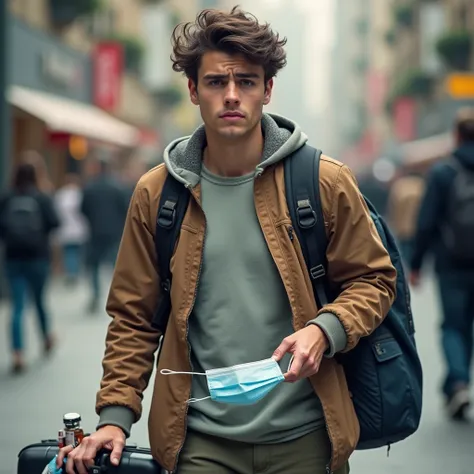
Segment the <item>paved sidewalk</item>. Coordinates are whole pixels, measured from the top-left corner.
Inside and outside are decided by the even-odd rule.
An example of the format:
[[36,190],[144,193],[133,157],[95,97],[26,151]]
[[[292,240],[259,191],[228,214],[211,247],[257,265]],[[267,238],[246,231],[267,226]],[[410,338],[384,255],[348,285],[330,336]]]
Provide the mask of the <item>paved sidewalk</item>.
[[[101,375],[101,359],[103,351],[105,334],[109,320],[105,314],[86,315],[87,289],[82,285],[75,290],[55,283],[49,299],[59,340],[58,350],[49,361],[41,358],[33,314],[28,314],[27,323],[29,372],[21,378],[11,378],[7,373],[9,361],[6,334],[8,315],[7,306],[0,306],[0,412],[0,474],[15,474],[17,453],[23,446],[45,438],[55,437],[62,424],[62,414],[69,411],[76,411],[82,414],[85,430],[93,430],[97,421],[94,410],[95,396]],[[432,283],[428,281],[423,289],[413,294],[419,350],[422,356],[425,370],[425,401],[422,425],[418,433],[409,439],[392,447],[389,458],[385,449],[356,453],[352,461],[351,474],[443,474],[474,474],[474,423],[461,425],[449,423],[444,416],[437,388],[442,369],[442,361],[438,350],[437,317],[437,303]],[[131,441],[143,446],[148,446],[147,429],[147,416],[151,393],[151,389],[145,393],[144,418],[133,428]]]

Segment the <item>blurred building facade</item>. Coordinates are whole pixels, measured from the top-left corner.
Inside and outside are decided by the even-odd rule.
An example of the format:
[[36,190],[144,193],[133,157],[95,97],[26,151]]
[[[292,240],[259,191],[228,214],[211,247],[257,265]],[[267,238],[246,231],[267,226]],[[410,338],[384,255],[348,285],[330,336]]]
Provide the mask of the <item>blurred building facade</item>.
[[346,151],[346,161],[350,161],[350,155],[349,144],[359,143],[367,126],[367,121],[365,105],[365,93],[366,89],[365,72],[367,65],[369,14],[369,0],[355,0],[351,2],[338,1],[334,13],[334,21],[335,29],[333,59],[331,65],[331,70],[327,72],[331,77],[329,94],[330,92],[332,105],[329,118],[330,124],[330,141],[334,156],[340,157],[343,151]]
[[55,186],[60,185],[66,172],[82,170],[85,159],[92,156],[107,159],[112,157],[122,164],[134,160],[145,161],[149,167],[159,162],[163,147],[171,138],[191,132],[199,122],[198,109],[190,105],[187,99],[187,81],[172,71],[170,58],[171,48],[170,37],[173,29],[179,22],[192,20],[201,8],[220,6],[220,0],[103,0],[99,1],[51,0],[8,0],[8,86],[7,93],[12,134],[9,169],[18,160],[24,151],[33,149],[44,155]]
[[142,2],[138,0],[87,2],[44,0],[9,0],[9,49],[8,60],[9,84],[7,95],[11,108],[11,151],[12,163],[16,162],[25,150],[36,150],[44,156],[55,187],[59,186],[67,172],[81,172],[84,159],[91,156],[106,159],[113,157],[122,160],[133,151],[156,147],[158,136],[155,126],[155,118],[158,112],[154,98],[143,84],[141,76],[141,60],[146,47],[141,32],[141,16]]
[[[453,143],[451,129],[456,111],[461,105],[474,104],[474,4],[471,0],[356,0],[352,2],[338,1],[334,17],[335,35],[331,98],[336,105],[332,120],[332,140],[338,144],[341,158],[356,167],[366,166],[383,157],[399,162],[428,161],[447,154]],[[355,54],[360,55],[354,64]]]

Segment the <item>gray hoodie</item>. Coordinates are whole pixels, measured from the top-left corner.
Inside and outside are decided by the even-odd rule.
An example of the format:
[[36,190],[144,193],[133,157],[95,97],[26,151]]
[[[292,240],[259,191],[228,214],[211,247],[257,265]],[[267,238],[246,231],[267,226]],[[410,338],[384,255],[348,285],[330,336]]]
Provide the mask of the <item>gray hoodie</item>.
[[[264,149],[261,163],[256,168],[257,175],[262,174],[265,168],[283,159],[306,143],[308,138],[301,130],[297,124],[283,117],[276,115],[264,114],[262,118],[262,127],[265,137]],[[204,126],[200,126],[192,136],[178,139],[174,141],[165,149],[164,158],[168,171],[179,181],[188,186],[193,187],[201,180],[202,153],[206,139]]]

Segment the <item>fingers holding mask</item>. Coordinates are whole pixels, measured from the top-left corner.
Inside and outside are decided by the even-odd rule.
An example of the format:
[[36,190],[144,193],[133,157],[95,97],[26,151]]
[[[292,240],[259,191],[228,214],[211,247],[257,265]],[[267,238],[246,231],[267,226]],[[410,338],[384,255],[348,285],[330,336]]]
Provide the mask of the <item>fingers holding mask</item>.
[[317,358],[305,353],[303,353],[296,351],[292,356],[289,363],[288,370],[284,375],[286,382],[295,382],[309,377],[313,375],[318,372],[319,368],[319,361]]
[[304,364],[304,361],[301,355],[297,353],[292,354],[287,371],[284,375],[286,382],[295,382],[300,379],[300,375]]

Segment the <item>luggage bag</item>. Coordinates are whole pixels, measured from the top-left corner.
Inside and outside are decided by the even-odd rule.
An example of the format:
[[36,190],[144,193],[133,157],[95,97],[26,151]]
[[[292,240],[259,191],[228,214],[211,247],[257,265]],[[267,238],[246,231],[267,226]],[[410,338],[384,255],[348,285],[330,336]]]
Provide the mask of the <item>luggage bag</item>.
[[[107,450],[103,450],[99,452],[96,458],[94,467],[89,470],[90,474],[164,474],[166,473],[153,459],[149,449],[136,447],[132,445],[126,445],[123,451],[120,464],[118,467],[110,465],[110,456],[111,452]],[[47,465],[59,451],[57,440],[44,440],[39,443],[29,445],[22,449],[18,456],[18,463],[17,474],[41,474]]]

